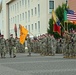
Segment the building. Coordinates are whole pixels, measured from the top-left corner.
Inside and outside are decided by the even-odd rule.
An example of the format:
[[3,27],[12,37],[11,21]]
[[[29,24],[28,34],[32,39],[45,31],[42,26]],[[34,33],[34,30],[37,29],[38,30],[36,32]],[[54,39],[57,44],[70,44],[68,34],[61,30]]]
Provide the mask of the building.
[[75,11],[76,13],[76,0],[68,0],[68,4],[70,9]]
[[16,23],[18,32],[18,38],[19,36],[19,24],[23,25],[24,27],[28,29],[30,34],[32,33],[34,35],[38,35],[43,34],[47,32],[47,30],[49,23],[48,25],[49,20],[51,17],[52,9],[56,10],[55,9],[59,6],[57,5],[62,5],[62,3],[66,3],[66,0],[2,0],[2,10],[0,14],[1,14],[2,24],[2,30],[3,28],[2,33],[4,34],[5,38],[8,38],[11,33],[15,34],[14,33],[14,26]]

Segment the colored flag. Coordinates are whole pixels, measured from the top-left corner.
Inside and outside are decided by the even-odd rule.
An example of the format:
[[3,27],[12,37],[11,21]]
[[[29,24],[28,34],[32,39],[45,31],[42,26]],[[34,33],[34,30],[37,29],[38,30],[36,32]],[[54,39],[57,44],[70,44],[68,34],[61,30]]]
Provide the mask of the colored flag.
[[21,25],[20,26],[20,43],[23,44],[24,44],[25,40],[26,36],[27,38],[28,30]]
[[72,10],[66,9],[68,10],[64,10],[64,21],[68,21],[74,24],[76,24],[76,12],[75,12]]
[[64,21],[67,21],[67,12],[68,11],[64,10]]
[[56,15],[53,9],[52,12],[52,17],[54,21],[53,30],[55,32],[57,32],[60,36],[61,34],[61,28],[60,21]]
[[76,21],[76,12],[75,12],[72,10],[67,10],[67,20],[72,21]]

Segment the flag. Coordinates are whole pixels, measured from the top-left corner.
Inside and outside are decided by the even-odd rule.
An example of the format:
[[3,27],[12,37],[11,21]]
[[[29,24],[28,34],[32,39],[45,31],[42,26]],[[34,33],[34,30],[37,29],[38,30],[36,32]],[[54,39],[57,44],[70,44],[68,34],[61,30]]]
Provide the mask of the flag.
[[20,43],[23,44],[24,44],[25,40],[26,36],[27,38],[28,30],[21,25],[20,26]]
[[72,10],[67,10],[67,20],[72,21],[76,21],[76,12],[75,12]]
[[66,9],[68,10],[64,10],[64,21],[68,21],[74,24],[76,24],[76,12],[75,12],[72,10]]
[[64,10],[64,21],[67,21],[67,12],[68,11]]
[[54,21],[53,23],[54,23],[53,27],[53,31],[59,33],[57,34],[61,35],[61,28],[60,21],[56,15],[53,9],[52,12],[52,17]]
[[16,23],[14,27],[15,36],[17,37],[17,28]]

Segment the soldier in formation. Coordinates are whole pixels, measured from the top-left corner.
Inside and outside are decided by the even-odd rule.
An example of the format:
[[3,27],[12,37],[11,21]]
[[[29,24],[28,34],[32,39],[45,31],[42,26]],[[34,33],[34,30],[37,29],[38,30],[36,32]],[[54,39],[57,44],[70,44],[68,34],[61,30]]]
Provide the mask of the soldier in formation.
[[31,56],[31,51],[32,47],[31,46],[32,44],[31,39],[29,33],[27,36],[27,43],[28,51],[29,55],[27,56]]
[[[56,41],[54,37],[53,38],[53,34],[52,36],[47,34],[45,35],[44,33],[43,35],[37,38],[38,37],[33,37],[35,38],[31,41],[33,42],[30,42],[32,46],[30,46],[30,49],[32,49],[32,51],[36,53],[40,53],[42,55],[46,55],[44,56],[51,55],[55,55],[56,49]],[[28,44],[30,43],[28,42],[27,42]],[[28,40],[27,39],[27,41],[28,41]]]
[[76,58],[76,32],[70,32],[72,33],[65,32],[64,37],[65,41],[65,45],[64,48],[65,48],[63,52],[64,52],[64,57],[67,58]]

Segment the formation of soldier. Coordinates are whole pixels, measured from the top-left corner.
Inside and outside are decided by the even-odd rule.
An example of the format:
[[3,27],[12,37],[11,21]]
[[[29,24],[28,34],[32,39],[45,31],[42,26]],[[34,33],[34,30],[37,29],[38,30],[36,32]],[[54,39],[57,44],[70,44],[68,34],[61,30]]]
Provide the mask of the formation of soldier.
[[[65,31],[63,37],[64,38],[55,39],[53,35],[48,34],[44,34],[37,37],[33,37],[35,38],[31,39],[28,33],[27,37],[25,41],[27,41],[27,44],[29,56],[31,56],[31,52],[38,53],[40,53],[40,55],[45,55],[43,56],[51,55],[55,55],[57,53],[63,53],[64,57],[68,58],[71,57],[76,57],[76,32],[72,32],[68,33],[69,32]],[[25,52],[25,42],[22,46],[21,43],[20,45],[19,38],[15,37],[17,38],[13,38],[13,33],[12,35],[11,33],[10,38],[5,40],[3,35],[0,35],[0,50],[1,58],[5,58],[7,52],[8,54],[9,52],[10,57],[14,57],[15,59],[16,55],[16,52],[21,52],[19,53],[24,52]]]
[[67,33],[69,32],[65,31],[63,37],[64,38],[55,39],[53,35],[48,34],[44,34],[38,37],[33,37],[35,38],[30,41],[30,47],[29,45],[31,52],[40,53],[42,55],[46,55],[44,56],[51,55],[55,55],[57,53],[63,53],[64,57],[68,58],[71,57],[76,57],[76,32],[75,31]]
[[51,35],[45,34],[47,35],[44,34],[38,37],[35,37],[30,41],[29,42],[27,37],[27,45],[29,45],[28,48],[28,52],[29,50],[30,48],[30,52],[39,53],[42,55],[55,55],[56,51],[56,42],[57,44],[56,40],[53,35]]
[[69,33],[66,31],[64,35],[63,42],[63,53],[65,58],[76,58],[76,32],[74,31],[73,31]]

